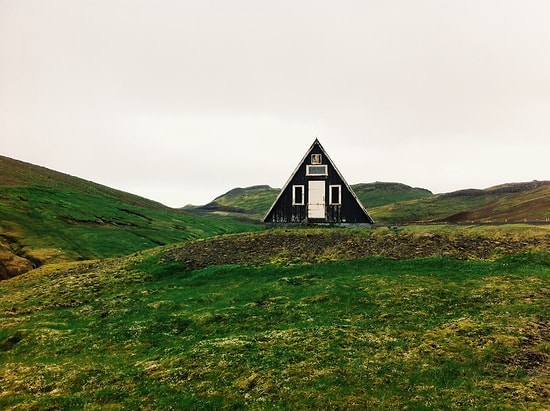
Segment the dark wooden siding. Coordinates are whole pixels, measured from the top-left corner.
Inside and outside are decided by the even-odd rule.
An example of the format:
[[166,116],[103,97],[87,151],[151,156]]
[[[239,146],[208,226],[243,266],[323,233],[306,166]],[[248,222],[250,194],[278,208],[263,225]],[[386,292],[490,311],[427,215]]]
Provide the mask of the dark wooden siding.
[[[291,177],[264,219],[265,223],[324,223],[339,224],[343,223],[356,224],[373,224],[372,219],[360,204],[350,188],[340,175],[321,146],[316,140],[294,173]],[[309,194],[308,185],[309,181],[325,181],[325,219],[308,219]],[[328,172],[326,176],[310,176],[306,175],[307,166],[311,164],[312,154],[320,154],[322,159],[321,165],[326,165]],[[293,205],[293,187],[298,185],[303,186],[304,205]],[[336,205],[329,204],[331,186],[340,186],[340,204]]]

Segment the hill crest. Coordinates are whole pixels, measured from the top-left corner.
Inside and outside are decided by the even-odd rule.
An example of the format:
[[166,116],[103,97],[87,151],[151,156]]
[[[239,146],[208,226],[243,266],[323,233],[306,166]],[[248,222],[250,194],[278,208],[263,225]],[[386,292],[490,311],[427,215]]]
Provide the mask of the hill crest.
[[[279,189],[264,185],[234,188],[203,206],[172,209],[154,201],[39,166],[0,156],[0,279],[26,272],[32,267],[51,262],[101,258],[125,254],[161,245],[219,234],[256,230],[260,228],[259,221],[279,194]],[[431,223],[483,223],[550,222],[550,181],[536,181],[503,184],[481,190],[469,189],[435,195],[426,189],[389,182],[364,183],[351,185],[358,197],[379,225]]]
[[[484,189],[464,189],[448,193],[434,194],[426,189],[393,182],[355,183],[352,187],[358,197],[378,224],[410,224],[443,222],[448,223],[478,223],[547,222],[550,218],[550,181],[541,181],[535,180],[530,182],[510,183],[502,184]],[[217,197],[211,202],[203,206],[193,207],[193,211],[246,215],[259,220],[269,208],[279,193],[279,189],[263,185],[244,188],[237,188]]]
[[196,216],[184,210],[172,209],[157,202],[42,167],[0,156],[0,279],[20,274],[42,264],[119,256],[162,245],[219,234],[253,230],[258,228],[256,224],[218,215]]

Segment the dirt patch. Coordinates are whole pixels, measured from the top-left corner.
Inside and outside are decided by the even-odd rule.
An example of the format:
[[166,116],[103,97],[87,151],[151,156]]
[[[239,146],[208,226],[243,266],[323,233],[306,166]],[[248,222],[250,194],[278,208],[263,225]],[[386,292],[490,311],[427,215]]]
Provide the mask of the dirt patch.
[[524,340],[516,353],[506,356],[503,362],[514,369],[519,369],[523,370],[532,377],[535,377],[534,383],[537,387],[537,390],[543,394],[546,398],[550,397],[550,357],[547,352],[543,347],[547,347],[550,342],[550,321],[534,323],[531,329],[526,330],[526,334]]
[[4,244],[0,243],[0,280],[4,280],[19,275],[28,271],[33,268],[32,263],[28,260],[15,254],[11,251],[9,247]]
[[435,256],[443,256],[461,259],[490,259],[498,255],[513,254],[533,250],[550,248],[550,236],[534,239],[496,239],[478,236],[457,235],[452,237],[435,234],[417,234],[390,232],[379,235],[367,235],[341,230],[311,233],[289,230],[288,232],[270,231],[260,233],[234,235],[182,244],[164,254],[163,260],[174,260],[185,263],[189,270],[198,269],[213,265],[235,264],[240,265],[259,265],[272,262],[281,263],[312,263],[322,261],[345,259],[357,259],[372,256],[382,256],[398,259]]

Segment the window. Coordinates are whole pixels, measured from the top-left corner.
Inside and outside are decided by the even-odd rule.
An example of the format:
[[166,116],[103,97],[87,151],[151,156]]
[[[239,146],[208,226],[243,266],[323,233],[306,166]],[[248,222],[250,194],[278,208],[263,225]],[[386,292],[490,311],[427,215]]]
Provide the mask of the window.
[[329,188],[329,204],[332,205],[341,205],[341,185],[330,185]]
[[322,164],[322,155],[320,154],[312,154],[311,157],[311,164],[315,165],[319,165]]
[[295,185],[293,186],[292,197],[292,205],[305,205],[304,190],[304,186],[302,185]]
[[306,168],[306,175],[311,176],[327,176],[328,174],[328,169],[327,165],[307,165]]

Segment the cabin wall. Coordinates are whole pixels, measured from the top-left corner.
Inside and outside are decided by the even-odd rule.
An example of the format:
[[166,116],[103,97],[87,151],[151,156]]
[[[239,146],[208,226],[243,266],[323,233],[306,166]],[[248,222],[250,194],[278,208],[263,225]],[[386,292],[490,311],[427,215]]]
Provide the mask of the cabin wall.
[[[332,223],[336,224],[345,223],[373,223],[370,219],[351,192],[320,146],[315,144],[285,187],[271,211],[266,217],[264,221],[268,223]],[[310,203],[308,185],[309,181],[325,181],[325,219],[308,219],[308,204]],[[311,159],[314,154],[320,154],[322,159],[320,165],[327,165],[327,176],[310,176],[306,175],[307,166],[312,164]],[[293,205],[294,186],[303,186],[303,205]],[[338,204],[330,204],[331,192],[331,186],[340,186]]]

